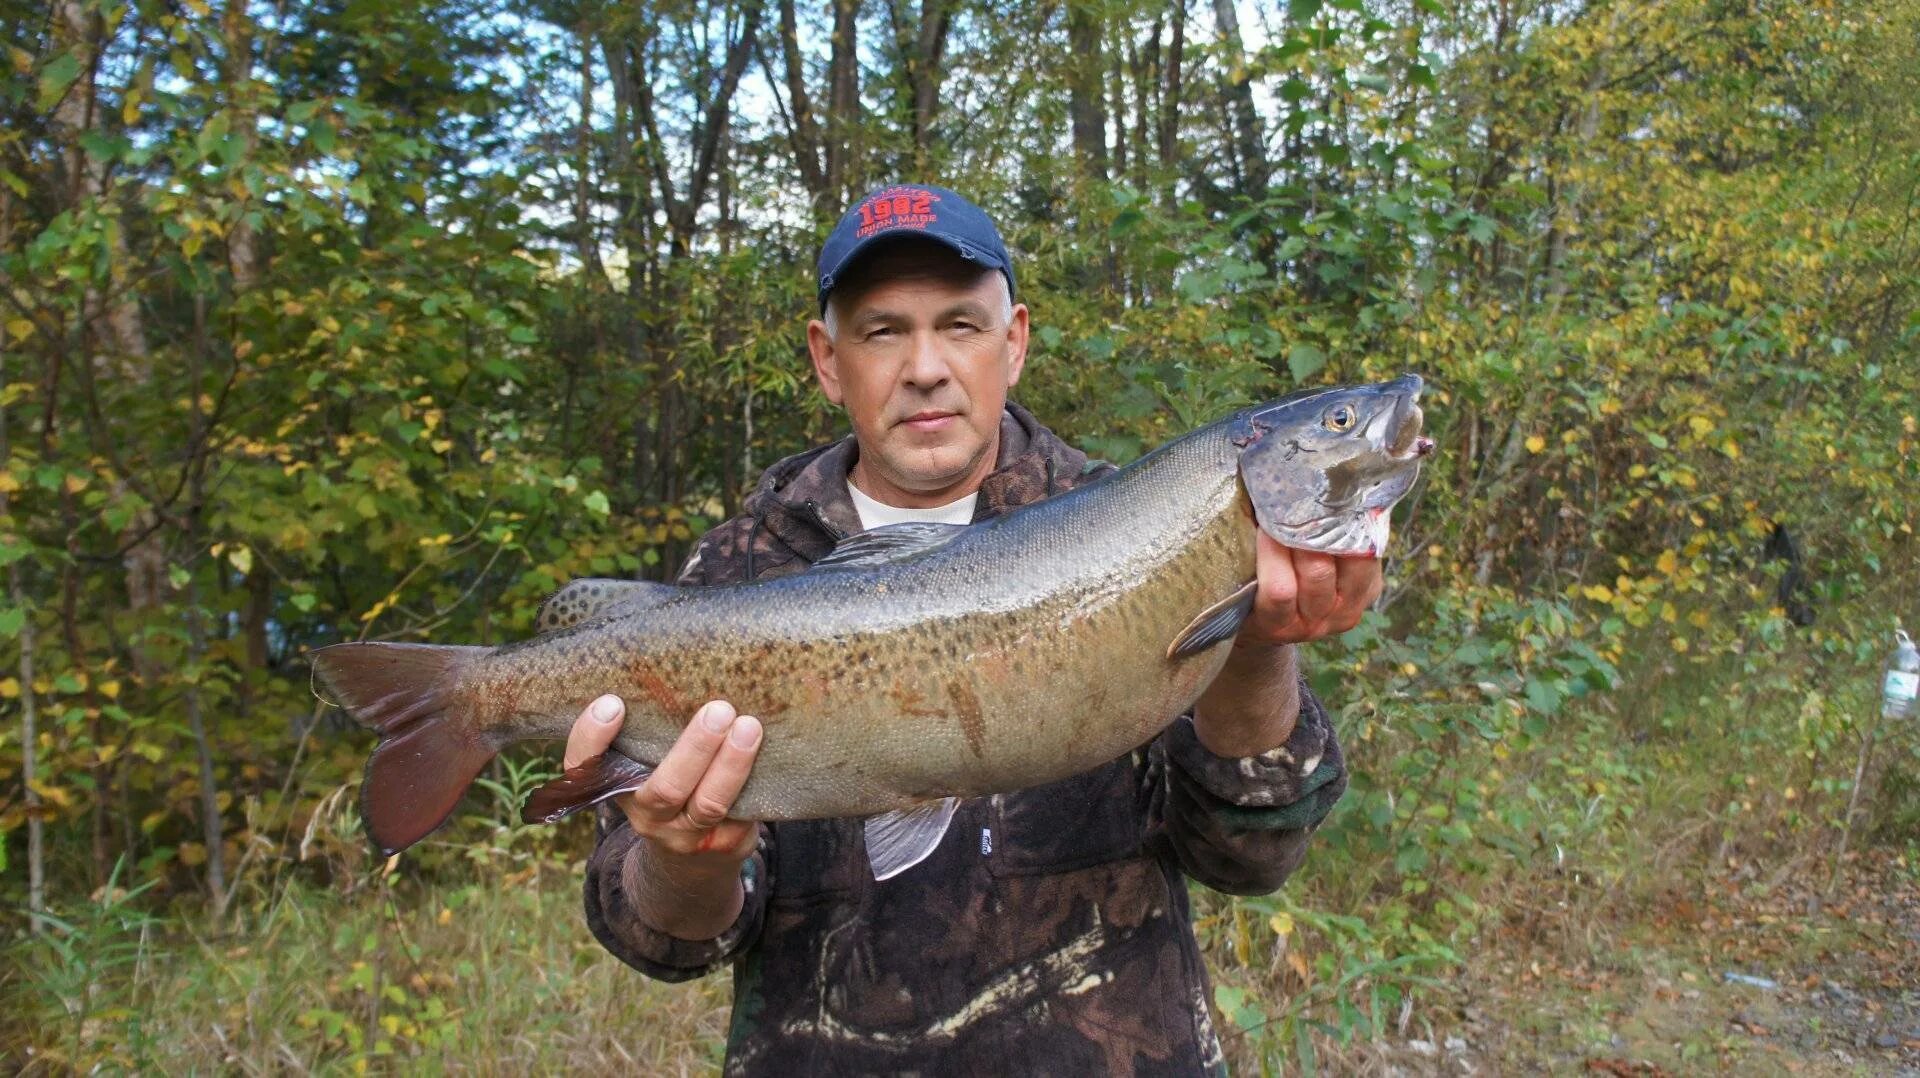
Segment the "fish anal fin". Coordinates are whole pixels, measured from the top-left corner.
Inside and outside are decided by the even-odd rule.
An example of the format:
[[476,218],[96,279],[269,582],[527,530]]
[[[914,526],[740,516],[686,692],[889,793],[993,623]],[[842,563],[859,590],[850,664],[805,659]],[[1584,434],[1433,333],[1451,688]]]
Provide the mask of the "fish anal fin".
[[552,823],[618,795],[639,789],[653,772],[652,768],[616,751],[609,751],[566,770],[560,777],[542,786],[531,795],[522,813],[523,821],[529,823]]
[[958,805],[958,798],[949,798],[926,802],[905,810],[897,810],[867,818],[864,827],[867,850],[875,881],[886,880],[918,864],[933,852],[946,832]]
[[642,581],[602,578],[584,578],[572,581],[558,589],[541,606],[535,618],[535,633],[544,633],[567,628],[618,610],[639,610],[660,604],[681,593],[682,589],[675,586]]
[[831,552],[813,563],[813,569],[868,566],[904,560],[927,552],[944,545],[969,526],[928,522],[907,522],[877,528],[851,536],[839,542]]
[[1198,654],[1235,636],[1252,610],[1258,584],[1257,580],[1245,585],[1225,598],[1202,611],[1179,633],[1170,645],[1166,655],[1170,661]]

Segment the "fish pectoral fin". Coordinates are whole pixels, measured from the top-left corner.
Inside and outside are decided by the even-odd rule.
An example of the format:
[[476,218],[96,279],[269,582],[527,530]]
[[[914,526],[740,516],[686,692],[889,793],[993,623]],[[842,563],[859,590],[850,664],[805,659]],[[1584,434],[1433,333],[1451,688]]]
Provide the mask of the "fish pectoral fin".
[[1173,660],[1195,655],[1235,636],[1252,610],[1258,584],[1257,580],[1245,585],[1227,597],[1204,610],[1187,625],[1168,647],[1167,658]]
[[925,802],[910,809],[893,811],[867,818],[864,828],[867,850],[875,881],[886,880],[918,864],[933,852],[946,832],[958,805],[958,799],[950,797],[937,801]]
[[560,776],[537,789],[529,798],[522,814],[523,821],[529,823],[552,823],[617,795],[640,789],[654,769],[619,752],[610,750],[570,769]]
[[572,581],[558,589],[541,605],[535,620],[535,633],[544,633],[572,626],[615,611],[643,609],[657,605],[682,593],[679,587],[643,581],[602,578],[585,578]]
[[813,563],[813,569],[840,567],[869,566],[903,560],[937,548],[950,541],[969,526],[928,522],[907,522],[877,528],[851,536],[839,542],[830,553]]

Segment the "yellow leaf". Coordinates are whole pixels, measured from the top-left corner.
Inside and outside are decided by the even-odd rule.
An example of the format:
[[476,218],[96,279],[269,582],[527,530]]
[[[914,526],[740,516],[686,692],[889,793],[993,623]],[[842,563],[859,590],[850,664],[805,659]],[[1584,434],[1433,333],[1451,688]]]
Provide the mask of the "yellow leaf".
[[1287,913],[1283,911],[1274,913],[1269,920],[1269,925],[1276,935],[1282,938],[1288,937],[1293,930],[1294,924],[1292,917]]
[[0,680],[0,698],[11,699],[19,697],[21,690],[20,682],[14,676]]
[[227,556],[229,561],[237,571],[243,574],[249,573],[252,567],[252,557],[250,547],[240,546],[230,551]]
[[0,471],[0,492],[12,493],[20,489],[21,485],[17,478],[10,472]]
[[1704,437],[1716,428],[1711,419],[1703,416],[1696,415],[1689,418],[1688,423],[1695,437]]
[[1914,415],[1909,414],[1902,417],[1902,427],[1904,432],[1908,434],[1920,433],[1920,428],[1917,428],[1917,421]]
[[437,918],[437,923],[444,926],[451,922],[453,916],[451,908],[442,907]]
[[1666,550],[1657,558],[1656,567],[1661,573],[1671,576],[1678,571],[1678,558],[1674,551]]
[[[10,337],[17,341],[22,341],[31,336],[36,328],[31,320],[24,318],[17,318],[6,322],[6,329]],[[1912,420],[1909,416],[1909,425]]]
[[1597,602],[1611,602],[1614,597],[1612,590],[1600,583],[1583,587],[1583,594],[1588,598]]
[[1599,409],[1602,415],[1607,416],[1611,416],[1620,412],[1622,408],[1621,402],[1616,399],[1608,398],[1600,404]]
[[1544,437],[1537,435],[1529,436],[1524,444],[1530,453],[1537,454],[1543,451],[1546,445]]
[[177,852],[179,859],[182,863],[191,867],[200,865],[207,860],[206,848],[201,844],[194,842],[185,842],[180,845]]

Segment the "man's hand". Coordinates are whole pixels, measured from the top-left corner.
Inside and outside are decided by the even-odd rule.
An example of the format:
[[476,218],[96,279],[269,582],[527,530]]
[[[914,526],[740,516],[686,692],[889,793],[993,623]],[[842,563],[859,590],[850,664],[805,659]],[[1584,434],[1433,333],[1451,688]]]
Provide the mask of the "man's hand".
[[[645,839],[645,860],[634,901],[643,918],[655,928],[686,940],[710,939],[726,929],[738,915],[743,900],[738,880],[741,864],[755,849],[759,824],[726,818],[750,772],[762,741],[762,726],[753,716],[741,716],[725,701],[715,700],[700,708],[641,789],[614,799],[637,835]],[[565,763],[569,769],[609,749],[624,719],[624,703],[611,694],[592,701],[575,722],[566,744]]]
[[1256,561],[1258,584],[1254,608],[1236,638],[1236,645],[1305,643],[1352,629],[1383,590],[1382,562],[1373,557],[1340,557],[1285,547],[1256,527]]
[[1286,743],[1298,718],[1297,657],[1293,646],[1352,629],[1383,588],[1382,562],[1375,558],[1339,557],[1285,547],[1256,527],[1257,587],[1253,609],[1235,639],[1232,653],[1217,679],[1204,691],[1195,708],[1196,731],[1206,748],[1221,756],[1240,757],[1256,755]]

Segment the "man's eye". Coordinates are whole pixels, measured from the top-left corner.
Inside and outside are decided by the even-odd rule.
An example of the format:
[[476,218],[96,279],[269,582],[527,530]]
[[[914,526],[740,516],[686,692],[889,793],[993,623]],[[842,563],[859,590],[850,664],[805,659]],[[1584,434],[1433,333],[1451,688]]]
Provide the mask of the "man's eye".
[[892,335],[894,331],[892,327],[885,326],[881,326],[870,329],[866,335],[866,339],[873,339]]

